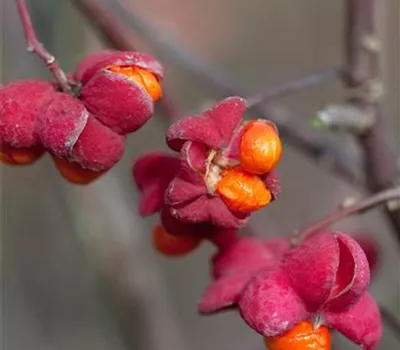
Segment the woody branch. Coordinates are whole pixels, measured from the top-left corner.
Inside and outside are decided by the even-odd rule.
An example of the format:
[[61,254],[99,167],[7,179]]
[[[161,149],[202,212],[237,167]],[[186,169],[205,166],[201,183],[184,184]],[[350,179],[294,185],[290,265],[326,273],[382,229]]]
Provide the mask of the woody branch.
[[27,46],[28,51],[32,52],[45,62],[48,69],[53,76],[60,87],[64,92],[70,92],[71,88],[68,79],[66,75],[60,67],[58,62],[53,55],[51,55],[39,41],[37,38],[36,33],[34,29],[25,0],[16,0],[16,2],[21,22],[24,32],[26,38]]
[[[368,114],[372,116],[374,122],[371,127],[357,135],[358,140],[365,156],[364,169],[367,181],[367,188],[372,192],[376,192],[392,186],[395,182],[396,172],[395,161],[391,155],[385,140],[382,125],[383,121],[382,114],[383,85],[380,74],[381,48],[377,25],[378,6],[383,6],[382,1],[370,0],[347,0],[346,13],[347,23],[344,35],[346,42],[343,75],[343,83],[349,90],[350,96],[348,101],[361,111],[360,116]],[[385,212],[392,226],[397,239],[400,244],[400,202],[397,206],[385,207]]]

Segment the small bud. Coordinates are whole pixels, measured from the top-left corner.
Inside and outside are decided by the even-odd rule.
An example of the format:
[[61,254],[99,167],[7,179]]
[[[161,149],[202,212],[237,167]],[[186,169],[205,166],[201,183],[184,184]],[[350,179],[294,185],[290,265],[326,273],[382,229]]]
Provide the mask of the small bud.
[[187,234],[171,234],[166,231],[161,225],[158,225],[153,228],[152,235],[152,239],[153,245],[157,251],[167,256],[174,257],[182,256],[187,254],[195,249],[201,244],[202,238],[198,236]]
[[308,349],[321,350],[330,350],[331,346],[331,335],[328,327],[324,326],[320,326],[315,329],[313,323],[309,321],[302,321],[288,332],[274,337],[265,337],[264,340],[265,344],[269,350],[304,350]]
[[257,210],[267,205],[271,201],[272,197],[271,192],[266,188],[264,183],[260,177],[258,176],[247,173],[239,167],[235,167],[226,171],[217,185],[217,192],[229,209],[234,212],[249,213]]
[[261,120],[257,120],[248,123],[245,128],[240,141],[239,152],[241,166],[248,172],[261,175],[270,171],[275,167],[281,157],[282,149],[282,145],[276,127],[272,126],[271,124]]

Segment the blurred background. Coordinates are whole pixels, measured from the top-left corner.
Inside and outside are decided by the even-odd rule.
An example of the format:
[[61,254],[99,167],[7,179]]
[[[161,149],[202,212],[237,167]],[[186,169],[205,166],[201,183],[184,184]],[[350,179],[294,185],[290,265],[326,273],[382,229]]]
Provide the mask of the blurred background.
[[[142,219],[137,214],[138,194],[131,180],[130,168],[134,159],[148,150],[165,149],[164,134],[169,122],[165,116],[157,113],[152,120],[128,139],[124,158],[113,170],[89,187],[77,187],[62,181],[47,156],[31,167],[1,167],[1,242],[2,348],[9,350],[35,349],[80,350],[204,350],[262,350],[262,339],[247,327],[235,311],[207,317],[197,315],[196,302],[209,280],[208,259],[214,248],[206,244],[193,254],[181,259],[167,259],[155,253],[151,247],[150,232],[158,218]],[[250,94],[340,63],[343,53],[344,1],[294,0],[119,0],[140,18],[156,25],[158,42],[139,32],[140,49],[157,55],[165,66],[167,84],[171,96],[186,115],[203,110],[222,97],[173,59],[161,44],[170,38],[185,45],[190,51],[210,60],[239,87]],[[360,197],[365,194],[338,179],[294,148],[287,145],[278,168],[282,183],[282,196],[279,200],[251,218],[251,229],[262,237],[289,235],[293,230],[332,212],[345,197]],[[39,38],[67,71],[72,71],[79,59],[103,46],[87,20],[69,0],[29,0],[28,4]],[[378,240],[382,248],[378,270],[370,290],[378,301],[399,317],[400,311],[400,256],[394,236],[378,209],[344,221],[336,227],[352,233],[364,233]],[[347,147],[347,153],[357,166],[359,152],[347,134],[312,130],[310,118],[329,103],[340,101],[346,95],[339,80],[333,80],[315,87],[308,88],[267,105],[271,114],[310,134],[309,138],[325,138],[335,144]],[[384,106],[385,138],[395,156],[400,155],[399,80],[399,0],[384,0],[380,17],[380,33],[383,39],[383,74],[386,91]],[[13,80],[37,77],[50,78],[40,59],[27,52],[14,0],[0,0],[0,82],[4,84]],[[400,347],[399,337],[386,324],[380,349],[396,349]],[[115,1],[102,0],[127,25],[130,12],[116,10]],[[357,349],[345,339],[335,335],[335,349]]]

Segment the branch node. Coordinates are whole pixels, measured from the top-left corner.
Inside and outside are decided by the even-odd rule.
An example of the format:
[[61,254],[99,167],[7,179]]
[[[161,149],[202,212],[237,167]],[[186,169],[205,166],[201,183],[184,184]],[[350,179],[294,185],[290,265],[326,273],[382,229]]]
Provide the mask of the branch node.
[[387,202],[387,208],[390,212],[394,212],[400,209],[400,199],[392,199]]
[[312,121],[313,124],[318,125],[335,130],[343,130],[359,134],[363,133],[375,124],[375,116],[371,108],[362,108],[350,103],[345,104],[339,104],[329,105],[325,108],[317,113],[316,117]]
[[55,57],[53,56],[49,56],[47,60],[46,59],[46,64],[49,65],[53,64],[55,61]]
[[384,86],[382,80],[378,78],[370,79],[359,86],[350,90],[350,100],[362,102],[363,105],[368,104],[373,104],[380,103],[384,96]]
[[50,73],[51,73],[62,90],[63,91],[69,93],[71,90],[71,86],[69,85],[69,81],[66,75],[62,70],[56,60],[45,48],[38,40],[36,35],[25,0],[16,0],[18,10],[20,17],[21,24],[25,35],[27,44],[27,51],[33,53],[37,56],[44,61],[47,66]]
[[364,50],[365,50],[372,54],[377,54],[381,51],[382,47],[381,42],[376,35],[370,34],[366,35],[361,38],[361,44]]
[[357,199],[353,197],[346,197],[339,206],[339,209],[344,209],[349,207],[353,205],[357,202]]

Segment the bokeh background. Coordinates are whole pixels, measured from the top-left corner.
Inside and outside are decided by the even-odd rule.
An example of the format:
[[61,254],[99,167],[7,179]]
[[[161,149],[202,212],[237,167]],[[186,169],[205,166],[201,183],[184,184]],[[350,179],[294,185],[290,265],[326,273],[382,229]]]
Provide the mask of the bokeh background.
[[[151,250],[150,231],[157,218],[141,219],[136,212],[138,194],[131,180],[130,168],[134,159],[148,150],[165,149],[164,133],[170,121],[158,113],[148,124],[129,138],[124,158],[110,173],[88,187],[76,187],[61,180],[48,157],[27,168],[1,167],[1,242],[2,348],[9,350],[70,350],[204,350],[263,350],[262,340],[233,312],[207,317],[198,316],[195,303],[209,280],[208,260],[214,249],[205,244],[191,256],[175,260],[163,258]],[[344,1],[298,0],[120,0],[142,19],[154,23],[160,32],[180,42],[192,51],[211,61],[245,91],[250,94],[340,63],[343,51]],[[270,237],[290,234],[293,230],[328,214],[346,197],[361,197],[364,193],[333,176],[292,147],[286,145],[279,169],[283,191],[280,200],[253,216],[250,227],[259,236]],[[79,59],[102,46],[87,20],[76,10],[69,0],[30,0],[28,4],[40,39],[66,70],[71,71]],[[379,269],[371,286],[373,295],[396,315],[400,315],[400,256],[395,239],[379,211],[375,210],[342,222],[337,227],[350,232],[362,232],[380,241],[382,251]],[[325,138],[347,148],[348,155],[357,163],[360,154],[347,134],[313,130],[309,119],[328,103],[340,101],[346,93],[337,79],[270,103],[268,108],[274,115],[309,133],[310,138]],[[383,74],[386,91],[384,106],[385,138],[397,158],[400,154],[399,79],[399,0],[383,0],[380,16],[380,32],[384,51]],[[13,80],[31,77],[50,78],[39,59],[26,52],[24,39],[13,0],[0,0],[0,79],[2,84]],[[141,36],[142,50],[156,54],[165,65],[167,84],[173,98],[185,114],[203,110],[221,97],[173,59],[158,43]],[[400,338],[386,325],[380,349],[399,349]],[[356,349],[346,339],[335,335],[335,349]],[[129,15],[126,10],[121,17],[125,24]],[[112,1],[102,0],[109,7]]]

